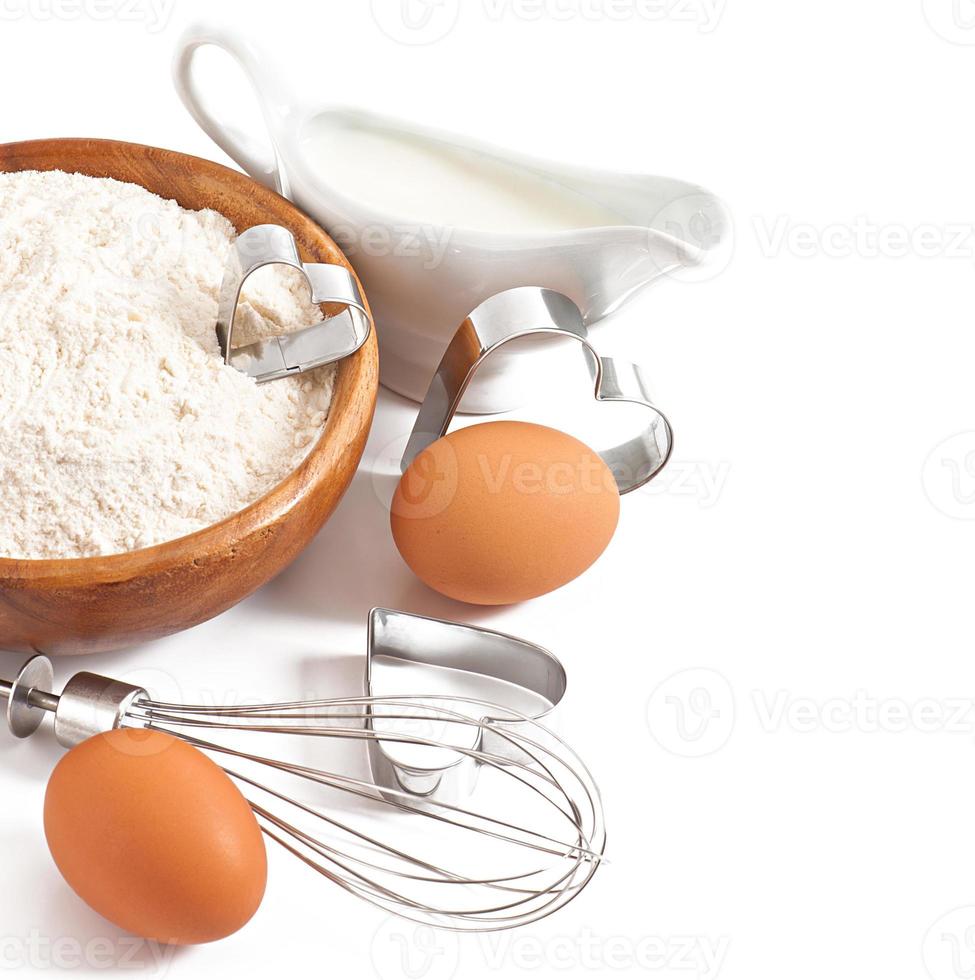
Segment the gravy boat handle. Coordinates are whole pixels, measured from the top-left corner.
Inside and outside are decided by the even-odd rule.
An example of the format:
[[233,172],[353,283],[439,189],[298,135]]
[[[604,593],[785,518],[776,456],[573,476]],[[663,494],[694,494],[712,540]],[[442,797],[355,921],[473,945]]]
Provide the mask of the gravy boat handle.
[[[194,24],[186,29],[177,43],[172,64],[173,82],[178,95],[186,108],[204,132],[250,175],[283,196],[290,198],[287,178],[273,133],[290,106],[290,101],[261,67],[262,58],[249,40],[232,30],[207,24]],[[226,52],[241,68],[259,105],[266,129],[263,139],[243,132],[229,123],[223,122],[208,108],[193,71],[193,62],[200,48],[214,46]]]

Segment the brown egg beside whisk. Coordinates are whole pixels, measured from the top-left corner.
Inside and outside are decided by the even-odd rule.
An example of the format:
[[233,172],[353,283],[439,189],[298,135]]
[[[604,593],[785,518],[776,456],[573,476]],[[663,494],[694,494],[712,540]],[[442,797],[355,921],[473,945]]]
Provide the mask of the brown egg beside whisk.
[[252,918],[264,897],[268,861],[261,829],[244,797],[224,772],[201,752],[167,734],[146,730],[121,729],[93,736],[69,751],[52,773],[45,796],[44,827],[52,857],[69,885],[91,908],[127,932],[165,944],[186,945],[213,942],[236,932]]
[[[366,672],[368,696],[235,706],[157,702],[142,688],[86,672],[71,677],[60,696],[52,694],[53,670],[46,657],[33,657],[12,681],[0,681],[0,701],[13,735],[27,737],[52,713],[56,738],[83,760],[102,731],[119,740],[150,734],[179,740],[181,752],[165,749],[174,767],[172,785],[180,790],[189,776],[174,770],[187,745],[205,752],[241,790],[262,831],[327,880],[389,913],[449,929],[481,932],[517,927],[547,916],[574,899],[591,880],[602,859],[606,836],[599,794],[589,772],[573,750],[538,721],[563,696],[565,672],[550,653],[526,641],[489,630],[378,609],[371,614]],[[83,779],[72,780],[71,793],[52,795],[52,850],[79,893],[106,914],[113,914],[112,881],[126,902],[130,893],[174,892],[169,878],[180,869],[156,860],[154,818],[131,832],[133,862],[146,876],[134,883],[125,864],[114,859],[111,830],[94,831],[92,840],[70,829],[89,817],[94,827],[110,828],[130,807],[111,783],[103,795],[94,777],[84,800]],[[438,667],[424,675],[423,684],[449,670],[471,683],[489,676],[502,682],[505,700],[518,690],[532,714],[469,696],[384,693],[411,665]],[[157,905],[138,921],[120,919],[126,926],[196,942],[244,919],[247,901],[225,920],[211,917],[199,936],[184,931],[185,924]],[[256,896],[256,858],[217,872]],[[111,858],[104,876],[78,861],[77,842]],[[196,804],[194,791],[179,800],[163,780],[147,795],[163,814],[171,812],[159,796],[170,793],[174,805]],[[205,822],[199,842],[176,840],[171,849],[177,855],[212,846],[212,824]],[[172,814],[180,835],[193,835],[192,814]],[[328,749],[351,739],[364,745],[364,754]],[[308,754],[315,750],[330,760],[316,765]],[[391,682],[376,687],[391,663]],[[112,760],[113,767],[135,765],[133,760]]]

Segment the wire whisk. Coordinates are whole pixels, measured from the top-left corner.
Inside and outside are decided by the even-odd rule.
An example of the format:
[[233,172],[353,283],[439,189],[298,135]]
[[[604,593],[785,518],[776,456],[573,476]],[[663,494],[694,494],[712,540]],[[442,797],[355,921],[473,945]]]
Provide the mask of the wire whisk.
[[524,925],[547,916],[572,901],[589,882],[603,858],[606,836],[598,789],[585,765],[563,740],[530,716],[489,702],[445,695],[373,696],[237,706],[183,705],[154,700],[145,689],[85,672],[71,679],[60,696],[50,693],[54,674],[47,658],[34,657],[12,682],[0,681],[0,704],[6,699],[8,724],[15,735],[33,734],[46,713],[53,714],[56,738],[66,746],[117,727],[152,729],[168,733],[209,754],[241,788],[265,834],[332,883],[375,906],[414,921],[459,931],[492,931]]

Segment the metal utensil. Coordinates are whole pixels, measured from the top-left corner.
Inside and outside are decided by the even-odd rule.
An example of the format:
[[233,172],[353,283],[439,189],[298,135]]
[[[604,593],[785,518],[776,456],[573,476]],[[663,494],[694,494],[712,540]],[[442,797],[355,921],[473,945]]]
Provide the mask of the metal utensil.
[[[262,383],[304,372],[339,360],[357,351],[368,338],[371,326],[362,296],[354,276],[343,266],[324,263],[301,263],[293,234],[286,228],[271,224],[253,226],[239,235],[231,247],[220,292],[216,330],[221,352],[225,362]],[[296,269],[303,274],[309,286],[311,301],[316,304],[339,303],[347,307],[342,312],[300,330],[234,348],[232,342],[234,320],[244,282],[254,271],[271,264],[282,264]]]
[[[371,613],[365,696],[240,706],[186,705],[157,701],[141,687],[86,672],[69,679],[60,696],[51,693],[54,672],[46,657],[33,657],[12,681],[0,681],[9,730],[19,738],[35,733],[46,714],[53,714],[56,739],[67,748],[93,735],[120,727],[162,730],[216,757],[244,792],[265,834],[331,881],[372,904],[409,919],[459,931],[491,931],[523,925],[549,915],[573,899],[588,884],[601,861],[606,841],[598,787],[577,755],[536,718],[513,707],[446,693],[376,694],[373,689],[383,659],[496,680],[538,697],[541,714],[550,709],[564,691],[564,670],[546,650],[505,634],[378,608]],[[309,750],[328,752],[322,738],[341,749],[343,740],[366,741],[373,774],[357,774],[362,754],[336,768],[319,767],[304,759]],[[448,776],[477,769],[484,784],[469,800],[450,801],[460,782]],[[297,736],[305,738],[280,754],[269,747]]]
[[646,428],[628,441],[598,452],[613,473],[621,495],[640,488],[660,472],[667,463],[673,447],[673,431],[665,415],[654,406],[647,383],[638,365],[600,356],[590,342],[580,309],[567,297],[553,290],[536,287],[518,287],[496,294],[478,306],[461,325],[447,349],[424,398],[402,460],[403,471],[428,446],[445,435],[467,389],[480,367],[490,356],[511,341],[530,336],[564,336],[578,341],[594,384],[594,398],[601,402],[630,402],[647,408],[650,418]]

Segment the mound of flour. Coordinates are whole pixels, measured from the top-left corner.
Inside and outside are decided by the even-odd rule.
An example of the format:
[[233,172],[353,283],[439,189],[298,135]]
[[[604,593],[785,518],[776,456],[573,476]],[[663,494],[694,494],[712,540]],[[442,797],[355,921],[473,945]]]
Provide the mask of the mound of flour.
[[[301,461],[319,435],[330,406],[333,368],[260,385],[222,362],[214,330],[224,262],[236,229],[214,211],[190,212],[135,185],[63,172],[0,174],[0,556],[24,558],[74,557],[123,552],[170,540],[226,518],[268,491]],[[300,274],[283,267],[269,267],[249,278],[235,328],[235,341],[244,343],[321,320],[320,310],[309,304]]]

